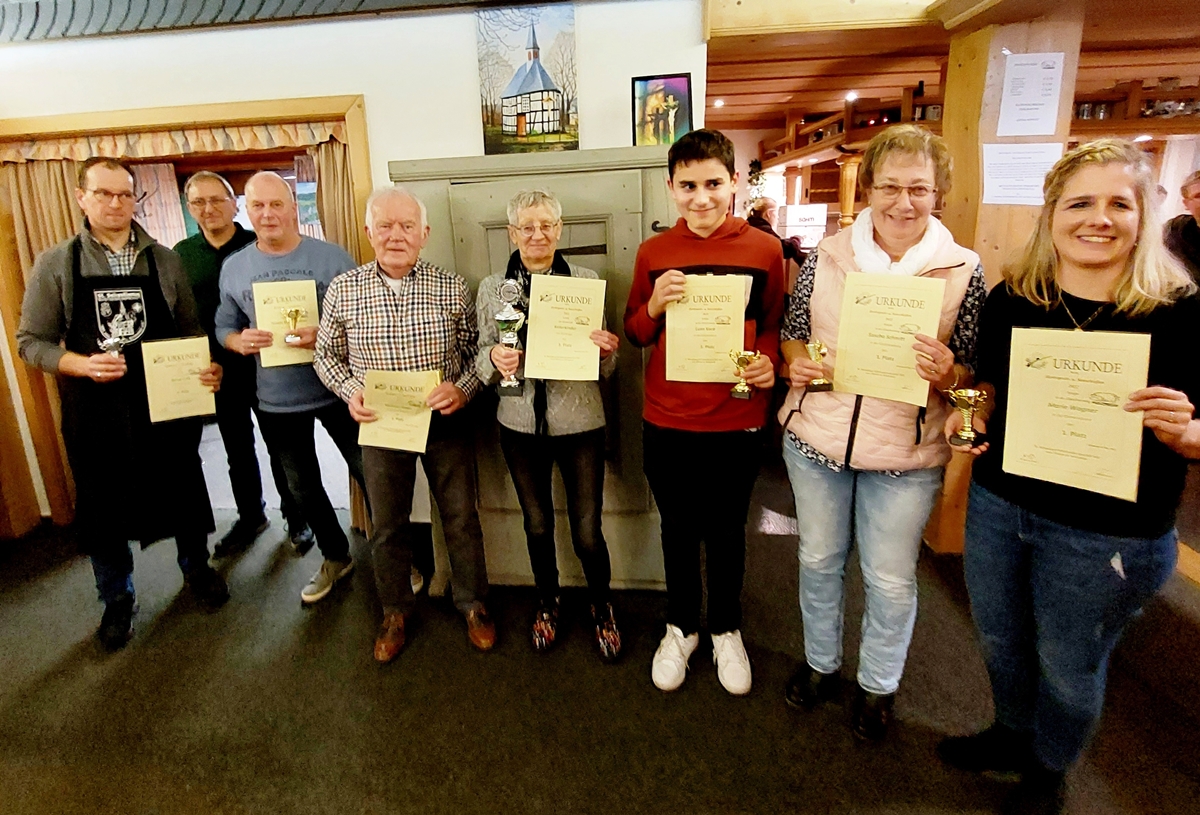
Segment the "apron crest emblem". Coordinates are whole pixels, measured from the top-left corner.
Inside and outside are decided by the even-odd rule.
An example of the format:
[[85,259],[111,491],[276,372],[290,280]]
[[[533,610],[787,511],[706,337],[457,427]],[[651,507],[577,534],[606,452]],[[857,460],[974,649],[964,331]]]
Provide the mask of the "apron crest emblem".
[[143,291],[139,288],[132,289],[118,289],[96,290],[94,294],[96,305],[97,324],[102,339],[120,339],[126,345],[135,342],[144,334],[146,327],[146,318]]

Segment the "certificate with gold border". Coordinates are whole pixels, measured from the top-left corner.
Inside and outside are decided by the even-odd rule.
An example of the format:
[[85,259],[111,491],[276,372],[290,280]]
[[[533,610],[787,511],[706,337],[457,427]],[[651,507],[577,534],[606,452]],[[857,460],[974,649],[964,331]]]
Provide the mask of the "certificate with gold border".
[[724,383],[739,382],[735,367],[730,358],[730,352],[744,350],[746,293],[748,276],[735,274],[731,275],[687,275],[683,299],[668,304],[666,310],[665,378],[670,381]]
[[1137,498],[1143,426],[1143,413],[1122,410],[1130,394],[1147,386],[1150,334],[1033,328],[1013,328],[1012,333],[1003,463],[1003,471],[1133,501]]
[[292,311],[296,317],[295,327],[314,327],[320,324],[316,284],[314,280],[257,282],[252,285],[255,313],[255,328],[272,332],[272,345],[259,351],[262,367],[271,367],[313,363],[313,350],[293,347],[285,343],[285,338],[291,328],[287,312]]
[[180,339],[143,342],[141,350],[143,359],[150,419],[154,423],[196,416],[215,414],[215,400],[213,392],[199,381],[200,374],[211,365],[210,351],[207,337],[193,337]]
[[834,390],[925,406],[929,400],[930,383],[920,377],[916,370],[917,356],[913,347],[916,333],[937,337],[945,286],[943,279],[876,274],[854,273],[846,276],[834,362]]
[[363,406],[378,415],[375,421],[360,423],[359,428],[359,445],[425,453],[432,413],[426,402],[428,395],[441,381],[441,371],[402,372],[369,370],[364,376]]
[[602,280],[541,274],[534,274],[531,281],[524,373],[526,378],[548,380],[595,381],[599,379],[600,349],[590,338],[591,332],[601,329],[603,322],[606,282]]

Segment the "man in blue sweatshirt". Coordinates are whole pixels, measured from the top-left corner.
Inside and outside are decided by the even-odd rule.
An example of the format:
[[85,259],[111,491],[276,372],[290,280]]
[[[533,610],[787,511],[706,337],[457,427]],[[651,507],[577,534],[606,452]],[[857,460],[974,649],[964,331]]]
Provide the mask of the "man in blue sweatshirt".
[[[314,603],[326,597],[336,582],[350,573],[354,566],[347,539],[323,485],[314,439],[314,421],[319,419],[346,460],[350,474],[362,485],[362,453],[357,441],[358,428],[337,395],[325,388],[309,363],[264,368],[259,359],[257,385],[262,435],[269,449],[280,458],[291,491],[303,507],[323,557],[322,565],[301,593],[303,603]],[[257,357],[263,348],[282,343],[285,339],[257,326],[252,285],[257,282],[314,280],[319,304],[334,277],[358,265],[344,250],[333,244],[299,234],[298,211],[292,188],[279,175],[264,171],[253,176],[245,186],[246,207],[258,240],[231,255],[224,263],[220,277],[220,302],[215,321],[215,336],[229,351]],[[298,342],[289,342],[290,347],[312,349],[316,342],[317,327],[297,327]]]

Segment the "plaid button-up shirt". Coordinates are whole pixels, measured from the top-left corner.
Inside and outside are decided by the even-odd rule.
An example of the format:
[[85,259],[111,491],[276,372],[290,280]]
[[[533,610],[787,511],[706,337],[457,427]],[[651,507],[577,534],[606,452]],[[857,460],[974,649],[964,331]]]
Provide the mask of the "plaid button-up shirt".
[[474,366],[478,345],[478,331],[474,302],[464,279],[419,259],[411,272],[402,279],[395,293],[373,261],[336,277],[326,292],[315,351],[314,369],[324,384],[346,401],[362,388],[367,370],[404,371],[440,370],[444,381],[454,382],[470,400],[482,387]]
[[132,229],[128,240],[122,249],[114,252],[108,245],[97,240],[90,232],[85,230],[85,234],[97,245],[103,249],[111,271],[114,276],[128,276],[132,275],[138,254],[137,236]]

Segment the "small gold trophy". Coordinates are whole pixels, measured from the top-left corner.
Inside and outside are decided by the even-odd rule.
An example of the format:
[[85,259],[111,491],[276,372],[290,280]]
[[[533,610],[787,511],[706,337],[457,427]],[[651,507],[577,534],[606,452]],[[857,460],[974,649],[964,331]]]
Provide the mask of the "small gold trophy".
[[288,307],[280,310],[288,326],[288,333],[285,335],[284,342],[290,345],[301,342],[301,337],[295,333],[300,319],[307,316],[307,309],[300,307]]
[[[813,340],[805,344],[806,350],[811,361],[820,364],[828,352],[824,343],[814,338]],[[809,392],[820,392],[831,391],[833,387],[833,383],[828,379],[823,376],[811,380],[806,389]]]
[[737,368],[739,381],[731,390],[731,396],[738,399],[749,400],[752,396],[752,390],[744,378],[746,368],[758,360],[761,355],[759,351],[730,350],[729,355]]
[[976,432],[973,427],[973,419],[975,414],[987,401],[987,394],[983,391],[970,388],[961,388],[944,391],[946,396],[951,405],[959,411],[963,420],[963,427],[950,437],[950,445],[958,447],[972,447],[982,442],[981,434]]

